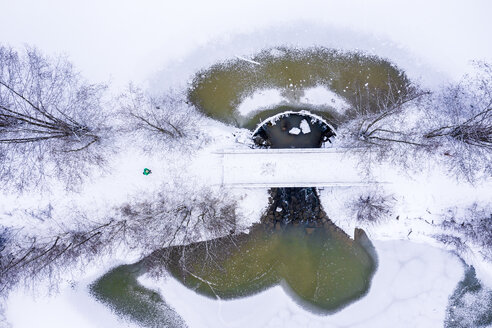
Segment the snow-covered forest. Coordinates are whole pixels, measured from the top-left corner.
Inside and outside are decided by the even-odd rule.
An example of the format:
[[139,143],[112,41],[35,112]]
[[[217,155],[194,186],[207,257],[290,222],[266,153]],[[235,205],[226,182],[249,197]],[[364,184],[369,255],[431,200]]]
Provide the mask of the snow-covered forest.
[[[370,327],[492,327],[492,49],[486,38],[491,24],[484,13],[492,7],[487,2],[426,4],[382,1],[371,5],[362,1],[353,4],[317,3],[300,8],[291,3],[273,3],[245,2],[232,5],[223,2],[170,4],[95,3],[82,6],[55,1],[44,4],[21,1],[14,3],[0,2],[0,293],[0,326],[13,327],[113,327],[126,326],[212,327],[345,326]],[[232,185],[223,170],[241,170],[242,176],[255,175],[255,160],[226,154],[273,146],[253,135],[251,127],[273,115],[270,125],[281,124],[272,107],[311,110],[319,120],[302,120],[299,126],[288,130],[292,136],[314,134],[313,121],[337,130],[325,137],[322,149],[334,149],[335,175],[319,173],[319,177],[354,177],[361,182],[325,184],[317,190],[323,217],[355,242],[363,228],[377,255],[377,267],[367,292],[335,313],[317,313],[300,306],[285,283],[233,300],[207,298],[187,289],[169,271],[169,262],[176,266],[175,270],[192,275],[192,262],[218,264],[222,249],[241,242],[259,225],[287,210],[273,205],[275,198],[268,187]],[[128,283],[137,291],[108,300],[93,296],[97,280],[119,272],[120,264],[140,273]],[[319,163],[298,161],[283,154],[276,161],[301,163],[295,168],[268,161],[262,164],[260,175],[286,179],[303,171],[327,169]],[[289,81],[285,87],[278,86],[291,63],[301,66],[305,58],[313,67],[316,59],[337,73],[307,80]],[[154,305],[142,314],[117,301],[118,297],[138,297]],[[227,90],[208,100],[203,94],[212,83]],[[265,68],[285,65],[278,77]],[[365,77],[367,66],[375,77],[381,68],[383,78]],[[216,101],[225,114],[212,113]],[[455,19],[467,23],[458,28]]]

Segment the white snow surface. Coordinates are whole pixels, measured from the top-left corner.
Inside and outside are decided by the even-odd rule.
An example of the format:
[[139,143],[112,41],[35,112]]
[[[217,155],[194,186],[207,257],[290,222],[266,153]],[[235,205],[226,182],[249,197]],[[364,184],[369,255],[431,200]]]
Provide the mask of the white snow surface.
[[307,134],[311,132],[311,129],[308,122],[304,119],[300,122],[300,126],[299,126],[303,134]]
[[245,117],[251,116],[262,109],[270,108],[291,103],[297,106],[304,104],[311,106],[319,106],[328,107],[342,114],[351,107],[343,98],[334,92],[323,86],[317,86],[311,88],[301,89],[299,99],[293,102],[292,99],[288,98],[286,93],[282,90],[273,88],[256,90],[250,95],[243,99],[237,109],[238,113]]
[[[343,149],[327,148],[320,149],[239,149],[223,150],[222,155],[223,174],[221,183],[228,186],[239,187],[303,187],[316,186],[320,187],[337,186],[365,185],[373,181],[384,182],[381,171],[378,175],[378,179],[368,181],[358,169],[356,164],[350,157],[346,155]],[[301,129],[296,129],[299,134]]]
[[[287,44],[297,46],[325,45],[329,47],[367,51],[393,60],[413,77],[425,76],[431,82],[443,81],[436,72],[459,79],[469,68],[469,60],[480,58],[492,59],[492,44],[488,41],[492,23],[488,16],[492,5],[486,0],[478,0],[470,4],[458,0],[429,2],[424,0],[406,1],[377,0],[369,3],[363,0],[339,1],[309,0],[301,6],[294,2],[279,1],[241,0],[230,3],[220,0],[202,2],[193,0],[166,2],[150,0],[142,4],[129,0],[85,1],[81,3],[58,0],[37,1],[33,0],[0,0],[0,40],[16,47],[31,44],[48,53],[66,53],[88,78],[94,81],[112,81],[115,86],[127,85],[128,81],[142,82],[156,72],[172,85],[178,76],[184,78],[198,69],[209,66],[218,60],[234,58],[236,54],[246,58],[257,49]],[[43,17],[43,25],[37,22],[36,17]]]
[[298,135],[301,133],[301,129],[297,128],[298,127],[294,127],[289,130],[289,134]]
[[281,96],[281,91],[278,89],[264,89],[262,90],[257,90],[251,95],[242,100],[240,104],[237,109],[240,115],[245,116],[249,116],[258,111],[262,109],[276,106],[285,101],[285,98]]
[[306,103],[312,105],[323,106],[327,106],[336,110],[338,113],[342,114],[351,107],[343,98],[334,92],[323,86],[315,86],[317,87],[309,88],[304,90],[304,95],[300,99],[301,103]]

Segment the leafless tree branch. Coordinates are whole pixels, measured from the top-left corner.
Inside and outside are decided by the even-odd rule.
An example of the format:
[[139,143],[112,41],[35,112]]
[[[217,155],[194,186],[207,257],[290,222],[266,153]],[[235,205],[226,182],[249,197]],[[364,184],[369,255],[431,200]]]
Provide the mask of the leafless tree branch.
[[55,175],[66,181],[67,188],[72,189],[89,172],[88,166],[102,164],[103,156],[98,146],[107,137],[110,129],[106,123],[107,119],[103,105],[104,85],[87,83],[77,74],[70,63],[64,58],[50,58],[42,55],[36,49],[28,48],[23,52],[19,52],[0,45],[0,151],[1,155],[0,178],[5,186],[14,186],[20,189],[37,186],[41,188],[45,185],[40,182],[51,176]]

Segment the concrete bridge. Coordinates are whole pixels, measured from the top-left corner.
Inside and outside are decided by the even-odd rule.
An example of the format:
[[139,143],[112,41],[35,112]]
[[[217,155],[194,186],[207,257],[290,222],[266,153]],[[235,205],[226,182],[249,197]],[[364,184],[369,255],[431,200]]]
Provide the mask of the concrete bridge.
[[346,150],[333,148],[321,148],[305,149],[298,148],[294,149],[261,149],[239,150],[225,150],[218,153],[222,158],[222,179],[221,184],[233,187],[316,187],[353,186],[361,186],[382,182],[371,181],[364,178],[356,166],[356,160],[348,155]]

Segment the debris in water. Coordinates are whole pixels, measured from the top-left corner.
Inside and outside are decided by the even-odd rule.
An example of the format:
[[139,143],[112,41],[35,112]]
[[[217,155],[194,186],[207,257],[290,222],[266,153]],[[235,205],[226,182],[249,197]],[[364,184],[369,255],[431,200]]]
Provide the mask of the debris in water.
[[234,55],[239,59],[256,65],[261,65],[261,63],[254,61],[250,59],[248,59],[238,55]]
[[296,127],[292,128],[290,131],[289,129],[289,134],[298,135],[300,134],[301,130],[299,128]]
[[301,129],[303,134],[307,134],[311,132],[311,130],[308,122],[304,119],[300,122],[300,129]]

